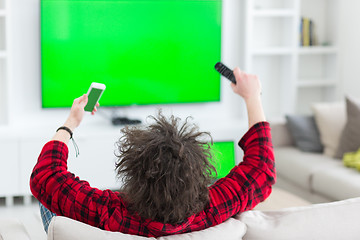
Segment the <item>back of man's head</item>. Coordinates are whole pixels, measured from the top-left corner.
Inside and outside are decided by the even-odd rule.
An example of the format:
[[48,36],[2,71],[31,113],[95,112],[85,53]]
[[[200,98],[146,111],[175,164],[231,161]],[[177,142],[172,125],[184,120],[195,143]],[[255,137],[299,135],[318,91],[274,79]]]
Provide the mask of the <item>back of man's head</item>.
[[131,211],[138,214],[143,218],[150,219],[164,223],[176,224],[181,222],[190,216],[204,209],[209,200],[208,191],[208,186],[211,182],[215,169],[211,163],[212,155],[209,142],[213,142],[209,133],[200,132],[197,126],[189,123],[187,118],[185,123],[180,123],[180,119],[173,116],[167,119],[160,112],[157,117],[150,117],[155,122],[144,128],[136,127],[125,127],[122,131],[123,135],[118,142],[118,160],[116,167],[118,176],[123,182],[122,188]]

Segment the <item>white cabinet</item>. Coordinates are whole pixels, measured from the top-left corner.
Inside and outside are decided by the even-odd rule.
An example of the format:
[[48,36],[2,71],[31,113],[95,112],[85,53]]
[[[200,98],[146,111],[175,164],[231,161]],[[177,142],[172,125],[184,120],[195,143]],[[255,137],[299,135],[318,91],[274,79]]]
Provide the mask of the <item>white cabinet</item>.
[[4,197],[17,195],[19,191],[19,146],[18,142],[15,138],[9,137],[0,139],[0,151],[1,155],[0,162],[0,197]]
[[[262,82],[264,106],[267,116],[271,118],[293,113],[300,113],[305,114],[311,112],[311,106],[312,102],[337,100],[339,96],[339,64],[336,35],[337,29],[337,15],[334,11],[337,7],[337,0],[246,0],[245,43],[245,67],[246,71],[257,74]],[[302,47],[300,43],[300,25],[302,17],[310,18],[314,24],[317,42],[317,46]]]
[[47,142],[36,136],[32,137],[22,137],[18,140],[20,148],[19,155],[19,159],[20,163],[17,171],[19,171],[19,195],[24,196],[31,195],[30,186],[30,178],[33,168],[37,161],[39,155],[43,146]]
[[[120,184],[115,177],[115,155],[114,155],[116,136],[120,132],[114,129],[113,131],[104,133],[100,131],[95,131],[94,133],[85,135],[78,131],[73,135],[80,150],[80,155],[76,158],[72,141],[70,140],[68,145],[69,151],[68,166],[68,170],[73,173],[81,179],[89,182],[92,187],[96,187],[102,189],[118,189]],[[18,138],[19,150],[14,152],[19,152],[19,160],[20,164],[10,170],[15,173],[17,173],[19,186],[19,190],[15,195],[26,196],[31,195],[29,183],[31,173],[37,161],[39,155],[43,147],[43,146],[52,139],[45,134],[35,135],[29,136],[21,136]]]
[[96,136],[85,138],[81,138],[76,140],[79,147],[80,154],[76,159],[73,145],[70,141],[69,146],[69,152],[70,150],[68,165],[69,170],[81,179],[89,182],[90,186],[102,189],[108,189],[117,190],[120,186],[120,182],[116,180],[115,167],[115,162],[116,158],[114,154],[115,146],[115,139],[110,136]]
[[[30,187],[30,177],[39,155],[43,147],[52,137],[56,130],[57,126],[50,125],[16,127],[0,128],[0,150],[1,154],[0,163],[0,198],[6,198],[6,204],[13,205],[13,197],[23,197],[25,204],[29,203],[31,194]],[[88,181],[93,188],[118,190],[122,183],[117,179],[115,169],[117,145],[116,143],[121,136],[121,126],[112,126],[106,121],[102,121],[91,123],[85,121],[74,133],[74,138],[79,148],[80,154],[77,158],[71,139],[68,144],[69,152],[68,161],[68,170],[77,176],[82,180]],[[201,131],[207,131],[211,133],[214,141],[232,141],[237,143],[240,138],[247,130],[247,123],[241,122],[237,120],[211,121],[204,119],[205,122],[196,122],[201,126]],[[238,146],[235,150],[236,160],[236,164],[241,161],[243,154]]]

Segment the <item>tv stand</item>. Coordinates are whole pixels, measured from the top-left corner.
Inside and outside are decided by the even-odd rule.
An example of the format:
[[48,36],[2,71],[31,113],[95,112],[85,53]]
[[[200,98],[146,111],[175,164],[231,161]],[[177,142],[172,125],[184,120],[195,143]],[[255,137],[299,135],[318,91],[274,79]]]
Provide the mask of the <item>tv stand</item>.
[[141,124],[141,121],[136,119],[130,119],[126,117],[113,117],[111,120],[113,125],[126,125]]

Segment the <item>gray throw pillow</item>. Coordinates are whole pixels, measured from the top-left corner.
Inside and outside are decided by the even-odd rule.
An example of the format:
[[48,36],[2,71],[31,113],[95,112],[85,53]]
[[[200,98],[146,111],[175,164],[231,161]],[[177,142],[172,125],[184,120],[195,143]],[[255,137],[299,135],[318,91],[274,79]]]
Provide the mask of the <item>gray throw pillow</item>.
[[335,157],[341,159],[344,153],[349,152],[354,152],[360,148],[360,102],[346,96],[346,105],[347,117],[347,121],[343,130],[341,134],[338,148]]
[[305,116],[297,115],[299,116],[291,115],[287,115],[286,118],[287,127],[296,145],[300,150],[308,152],[323,152],[323,146],[321,142],[319,132],[315,120],[314,116]]

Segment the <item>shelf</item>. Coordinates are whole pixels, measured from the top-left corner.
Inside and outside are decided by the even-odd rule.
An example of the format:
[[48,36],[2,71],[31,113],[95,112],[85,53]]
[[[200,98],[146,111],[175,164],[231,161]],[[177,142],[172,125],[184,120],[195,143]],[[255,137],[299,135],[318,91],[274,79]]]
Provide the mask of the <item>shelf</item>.
[[270,9],[268,10],[275,9],[294,9],[295,5],[295,0],[250,0],[254,3],[253,4],[254,9],[258,10],[262,9]]
[[297,14],[296,13],[294,10],[280,9],[268,9],[264,10],[256,10],[253,12],[253,16],[256,17],[293,17]]
[[[246,0],[245,43],[245,62],[246,70],[257,74],[262,81],[264,105],[268,116],[279,116],[290,113],[299,113],[310,112],[312,102],[321,101],[332,101],[338,98],[340,90],[339,79],[339,51],[337,43],[339,19],[337,17],[337,7],[339,0],[321,0],[317,1],[309,0]],[[314,35],[318,46],[299,46],[301,17],[306,17],[312,20],[315,27]]]
[[301,88],[305,88],[310,87],[308,88],[315,87],[336,87],[337,84],[335,80],[325,79],[304,79],[302,80],[298,80],[297,84],[296,85]]
[[266,56],[267,55],[289,55],[293,53],[293,49],[292,48],[282,47],[273,47],[269,48],[265,48],[255,49],[251,51],[253,55],[261,56],[262,55]]
[[301,55],[320,54],[335,54],[339,51],[338,50],[336,47],[330,46],[310,46],[308,47],[299,47],[298,49],[298,53]]

